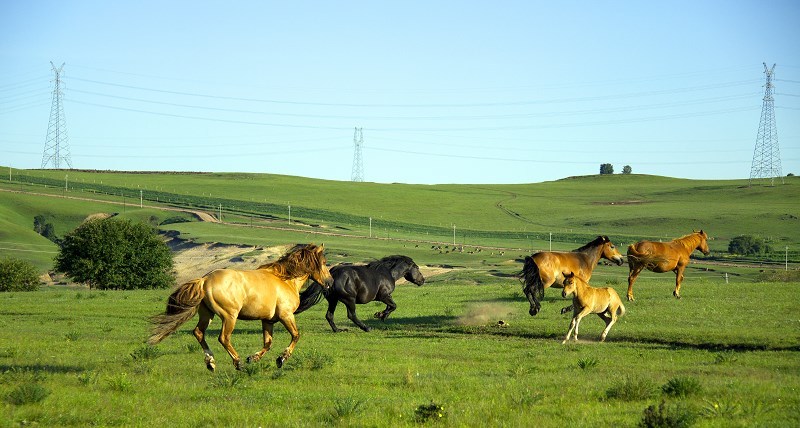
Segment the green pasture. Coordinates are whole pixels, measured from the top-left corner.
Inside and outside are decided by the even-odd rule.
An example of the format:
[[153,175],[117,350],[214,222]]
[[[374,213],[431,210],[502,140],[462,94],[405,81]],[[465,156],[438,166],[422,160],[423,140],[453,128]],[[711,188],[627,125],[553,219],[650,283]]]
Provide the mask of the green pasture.
[[[336,322],[350,331],[332,334],[324,318],[324,302],[297,316],[301,337],[294,356],[279,370],[273,361],[290,340],[282,326],[276,327],[275,345],[265,359],[237,373],[217,340],[208,341],[218,360],[217,373],[207,372],[200,349],[190,332],[193,320],[153,349],[143,345],[149,330],[148,317],[164,309],[168,291],[92,291],[78,288],[50,287],[34,293],[0,293],[0,426],[420,426],[636,426],[649,406],[665,402],[666,411],[691,416],[699,427],[797,426],[800,422],[800,320],[795,312],[800,301],[798,283],[754,283],[733,277],[728,284],[718,276],[698,271],[687,273],[681,300],[673,299],[671,275],[644,275],[637,283],[635,303],[625,302],[628,312],[613,328],[606,343],[597,342],[603,323],[593,315],[583,320],[578,343],[561,344],[570,316],[558,314],[565,303],[558,290],[548,289],[539,315],[533,318],[516,279],[475,274],[466,269],[431,278],[424,286],[400,285],[394,295],[399,309],[384,323],[370,317],[383,306],[372,304],[358,306],[359,316],[374,329],[366,334],[352,325],[340,304]],[[232,340],[241,354],[248,355],[260,348],[260,322],[239,321]],[[597,286],[608,284],[625,295],[625,268],[602,266],[593,282]],[[218,320],[209,331],[218,335]],[[501,319],[509,326],[496,326]]]

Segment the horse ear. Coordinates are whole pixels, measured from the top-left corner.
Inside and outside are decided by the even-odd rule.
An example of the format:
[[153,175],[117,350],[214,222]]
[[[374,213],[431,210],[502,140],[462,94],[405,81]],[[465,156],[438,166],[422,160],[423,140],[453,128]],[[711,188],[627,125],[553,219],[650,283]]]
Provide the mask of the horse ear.
[[321,254],[324,250],[324,243],[317,247],[316,252],[316,253]]
[[568,279],[574,277],[574,273],[572,272],[562,272],[562,275],[566,278]]

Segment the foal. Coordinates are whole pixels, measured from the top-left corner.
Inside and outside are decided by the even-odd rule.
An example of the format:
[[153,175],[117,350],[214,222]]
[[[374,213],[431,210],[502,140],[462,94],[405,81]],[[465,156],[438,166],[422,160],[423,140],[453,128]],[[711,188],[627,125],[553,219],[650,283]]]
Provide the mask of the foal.
[[574,329],[574,341],[578,340],[578,330],[581,319],[591,313],[596,313],[607,325],[602,333],[600,341],[604,341],[612,325],[617,321],[617,317],[625,314],[625,308],[617,292],[611,287],[597,288],[592,287],[586,282],[571,272],[564,272],[564,284],[562,295],[565,299],[568,295],[573,294],[573,316],[568,333],[562,344],[567,343]]

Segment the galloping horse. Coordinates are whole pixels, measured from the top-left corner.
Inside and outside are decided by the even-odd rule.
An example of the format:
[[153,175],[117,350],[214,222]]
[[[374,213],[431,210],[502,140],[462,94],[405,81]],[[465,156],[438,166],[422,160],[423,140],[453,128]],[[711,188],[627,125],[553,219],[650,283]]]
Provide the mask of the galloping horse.
[[[540,311],[540,300],[543,299],[545,289],[552,286],[559,288],[563,287],[564,281],[563,272],[572,272],[579,277],[587,281],[591,278],[593,271],[602,257],[619,265],[623,264],[623,258],[614,245],[607,236],[598,236],[597,238],[583,246],[571,252],[539,252],[525,258],[523,269],[519,276],[523,283],[523,290],[530,303],[529,315],[534,316]],[[562,313],[569,311],[572,307],[570,306],[562,309]]]
[[680,300],[680,293],[681,283],[684,277],[683,273],[689,262],[690,256],[695,249],[701,251],[705,256],[710,253],[707,243],[708,235],[701,230],[666,243],[646,241],[641,241],[629,246],[627,252],[629,268],[627,299],[633,302],[633,283],[644,268],[657,273],[672,271],[676,273],[676,285],[673,295]]
[[574,341],[578,340],[578,329],[582,318],[591,313],[596,313],[605,322],[606,326],[601,335],[600,341],[603,342],[618,317],[624,315],[626,311],[617,292],[611,287],[596,288],[591,286],[585,281],[570,272],[564,272],[564,284],[562,295],[565,298],[573,293],[573,304],[574,308],[573,317],[567,334],[562,344],[567,343],[574,329]]
[[219,341],[230,355],[237,370],[241,369],[240,357],[232,345],[230,338],[237,319],[262,321],[264,346],[262,350],[247,358],[248,363],[257,361],[271,348],[273,325],[279,320],[291,334],[291,343],[275,361],[280,368],[291,355],[299,338],[294,315],[300,304],[299,291],[309,277],[327,287],[334,282],[326,265],[323,246],[309,244],[295,246],[275,262],[269,263],[250,271],[240,271],[228,269],[215,270],[204,276],[181,285],[170,295],[165,313],[153,317],[154,329],[147,343],[154,346],[199,312],[199,320],[193,333],[203,349],[207,368],[213,372],[216,366],[214,357],[205,339],[205,332],[215,314],[220,316],[222,323]]
[[371,329],[356,316],[356,304],[362,304],[374,301],[379,301],[386,304],[386,308],[374,314],[375,318],[385,320],[397,307],[391,295],[395,288],[395,283],[398,279],[403,278],[419,286],[423,285],[425,279],[414,261],[410,257],[399,255],[393,255],[362,265],[339,264],[331,268],[330,272],[333,278],[333,286],[326,290],[322,290],[318,284],[311,284],[301,295],[301,306],[298,313],[317,303],[320,299],[320,291],[328,301],[328,307],[326,318],[333,331],[337,332],[347,330],[338,328],[334,322],[334,312],[339,301],[346,305],[348,318],[360,328],[368,332]]

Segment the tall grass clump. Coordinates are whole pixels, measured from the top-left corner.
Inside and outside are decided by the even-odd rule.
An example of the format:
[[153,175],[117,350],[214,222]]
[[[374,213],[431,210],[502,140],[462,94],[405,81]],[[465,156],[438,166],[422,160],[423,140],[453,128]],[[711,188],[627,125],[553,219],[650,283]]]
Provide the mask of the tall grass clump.
[[350,417],[362,412],[365,401],[351,397],[347,397],[336,401],[335,400],[333,407],[330,411],[328,417],[329,421],[333,423],[339,422]]
[[40,402],[46,398],[50,393],[50,391],[38,383],[34,382],[29,382],[20,385],[9,393],[7,397],[8,402],[15,405],[22,405],[36,403]]
[[676,377],[671,379],[660,388],[665,395],[673,397],[686,397],[690,395],[698,394],[702,391],[702,387],[700,383],[696,378],[690,377]]
[[638,426],[645,428],[684,428],[692,426],[696,422],[697,418],[696,413],[683,404],[667,405],[663,399],[659,405],[652,405],[646,408],[643,413],[643,417],[640,421]]
[[656,390],[654,385],[650,380],[642,378],[626,377],[624,380],[613,385],[606,391],[606,398],[609,399],[624,401],[637,401],[649,399],[654,396]]

